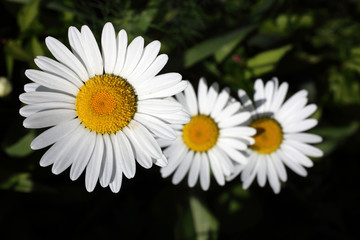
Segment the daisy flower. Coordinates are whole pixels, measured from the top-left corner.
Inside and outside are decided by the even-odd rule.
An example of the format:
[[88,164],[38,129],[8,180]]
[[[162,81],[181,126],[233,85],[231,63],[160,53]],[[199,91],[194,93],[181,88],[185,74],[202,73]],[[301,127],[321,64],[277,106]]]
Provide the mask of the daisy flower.
[[229,90],[227,87],[220,92],[217,82],[208,87],[205,79],[201,78],[199,82],[198,91],[198,96],[196,96],[193,86],[189,84],[185,91],[176,95],[177,100],[191,116],[190,123],[174,126],[179,137],[173,142],[168,141],[161,144],[165,148],[164,153],[169,160],[169,164],[161,169],[162,177],[167,177],[174,172],[172,179],[173,184],[178,184],[185,176],[188,172],[188,183],[189,187],[193,187],[200,177],[200,185],[203,190],[208,190],[210,183],[210,173],[212,172],[218,184],[225,185],[225,177],[230,175],[234,168],[233,160],[240,164],[245,164],[247,160],[240,150],[246,150],[249,144],[255,141],[250,137],[256,133],[255,128],[240,125],[250,118],[250,113],[241,108],[241,104],[230,97]]
[[69,27],[68,34],[71,50],[53,37],[47,37],[45,41],[48,48],[56,60],[41,56],[36,58],[35,63],[41,70],[26,70],[25,75],[34,82],[25,85],[25,93],[20,95],[20,100],[27,105],[20,109],[20,114],[26,118],[23,123],[24,127],[34,129],[51,127],[43,132],[32,141],[31,148],[35,150],[51,146],[39,161],[41,166],[52,166],[52,172],[57,175],[70,167],[70,179],[75,180],[85,171],[85,187],[90,193],[95,188],[98,178],[102,187],[110,186],[112,192],[118,192],[121,186],[123,173],[127,178],[135,177],[136,161],[143,167],[150,168],[153,163],[163,167],[168,163],[155,138],[170,140],[176,139],[176,133],[169,125],[174,124],[183,124],[189,121],[189,117],[182,109],[181,105],[167,98],[184,90],[187,84],[178,73],[168,73],[157,76],[169,59],[165,54],[158,55],[160,48],[160,41],[153,41],[144,48],[144,39],[138,36],[128,45],[127,33],[123,29],[116,35],[113,25],[107,22],[102,30],[101,41],[101,52],[92,32],[88,26],[82,26],[80,31],[74,27]]
[[314,162],[308,157],[320,157],[323,155],[322,151],[310,144],[322,142],[321,136],[303,132],[312,128],[318,124],[317,120],[308,118],[316,111],[317,107],[314,103],[307,105],[307,91],[301,90],[284,102],[288,88],[288,83],[283,82],[280,86],[276,77],[264,84],[259,78],[255,83],[254,105],[247,95],[244,90],[238,90],[238,95],[244,107],[251,112],[251,118],[247,125],[255,128],[258,131],[254,137],[255,143],[246,152],[248,156],[248,164],[236,166],[236,171],[227,179],[231,180],[240,173],[243,184],[243,188],[247,189],[257,176],[259,186],[264,187],[267,180],[275,193],[280,193],[280,181],[286,182],[287,178],[286,166],[296,173],[301,176],[306,176],[307,172],[304,167],[312,167]]

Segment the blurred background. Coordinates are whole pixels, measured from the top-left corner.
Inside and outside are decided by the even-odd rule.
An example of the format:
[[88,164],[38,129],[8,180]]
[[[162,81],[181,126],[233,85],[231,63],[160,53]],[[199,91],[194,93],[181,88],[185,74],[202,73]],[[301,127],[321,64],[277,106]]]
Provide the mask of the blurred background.
[[[211,239],[359,239],[359,187],[356,182],[360,169],[359,139],[360,95],[360,1],[347,0],[261,0],[257,1],[241,0],[206,0],[202,1],[184,0],[143,0],[139,1],[121,0],[108,1],[36,0],[0,0],[0,33],[0,239],[174,239],[178,240]],[[304,178],[288,171],[289,178],[278,195],[273,194],[271,187],[259,188],[255,182],[246,192],[242,188],[238,177],[221,188],[212,178],[210,189],[204,193],[198,185],[192,189],[188,188],[185,180],[177,186],[172,185],[171,178],[162,179],[157,166],[147,170],[138,166],[135,179],[124,180],[120,193],[114,195],[109,188],[104,189],[98,185],[93,194],[85,191],[84,174],[75,183],[69,179],[69,170],[57,176],[51,173],[51,167],[43,168],[39,166],[39,160],[46,150],[31,151],[29,144],[38,133],[34,130],[25,129],[22,125],[23,118],[18,113],[21,104],[18,98],[28,80],[24,74],[25,69],[36,68],[33,61],[34,57],[40,55],[52,57],[44,42],[45,37],[54,36],[68,46],[67,31],[69,26],[80,27],[85,24],[91,28],[99,41],[102,28],[106,21],[111,21],[117,31],[125,28],[131,40],[138,35],[144,36],[146,43],[156,39],[162,42],[161,53],[169,54],[169,60],[163,72],[177,71],[196,85],[200,77],[204,76],[210,83],[217,81],[221,87],[230,86],[234,97],[238,88],[243,88],[252,96],[252,87],[256,78],[267,80],[274,76],[290,84],[289,95],[301,89],[308,89],[310,103],[316,103],[319,108],[313,117],[319,120],[319,125],[311,131],[322,136],[325,141],[317,146],[324,151],[324,158],[314,159],[314,167],[308,170],[308,177]]]

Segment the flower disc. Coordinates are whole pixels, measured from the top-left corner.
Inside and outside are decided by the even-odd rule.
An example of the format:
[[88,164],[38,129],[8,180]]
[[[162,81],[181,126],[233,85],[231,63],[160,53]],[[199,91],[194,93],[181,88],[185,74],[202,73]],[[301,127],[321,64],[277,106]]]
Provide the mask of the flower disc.
[[115,133],[128,125],[136,112],[137,98],[133,88],[126,80],[113,75],[105,74],[96,76],[88,80],[80,89],[76,99],[76,109],[78,117],[84,126],[93,131],[103,134],[108,133]]

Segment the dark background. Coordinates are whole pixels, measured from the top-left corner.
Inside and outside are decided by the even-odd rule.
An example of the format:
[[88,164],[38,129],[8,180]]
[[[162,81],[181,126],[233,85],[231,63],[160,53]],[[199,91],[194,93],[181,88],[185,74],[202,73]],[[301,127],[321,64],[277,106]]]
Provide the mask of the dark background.
[[[360,1],[309,0],[305,1],[268,0],[258,1],[233,0],[225,1],[167,1],[163,0],[135,1],[8,0],[1,0],[0,5],[1,28],[0,33],[0,148],[0,239],[227,239],[359,239],[359,187],[356,182],[360,168],[359,162],[360,46]],[[50,35],[56,37],[68,46],[67,31],[69,26],[89,25],[99,41],[102,28],[106,21],[111,21],[117,30],[126,29],[130,39],[142,35],[147,43],[158,38],[162,44],[161,52],[169,55],[169,61],[163,72],[176,71],[196,85],[199,78],[204,75],[210,83],[216,81],[223,87],[230,86],[234,97],[238,88],[244,88],[251,96],[253,83],[256,78],[267,80],[274,76],[290,84],[289,95],[303,88],[309,90],[309,101],[318,105],[318,110],[313,117],[319,120],[319,125],[311,131],[324,137],[324,142],[317,146],[325,152],[324,157],[314,160],[314,167],[308,170],[308,176],[304,178],[288,171],[289,178],[278,195],[273,194],[271,187],[259,188],[255,182],[248,191],[242,190],[239,177],[220,188],[212,178],[210,189],[204,193],[199,186],[189,190],[185,181],[174,187],[169,179],[161,179],[158,166],[148,170],[137,166],[136,178],[123,181],[122,190],[114,195],[109,188],[103,189],[98,185],[93,193],[85,191],[84,176],[74,182],[69,179],[69,170],[57,176],[51,173],[50,167],[42,168],[38,163],[45,150],[32,151],[28,146],[38,132],[22,127],[23,118],[17,113],[21,105],[18,97],[23,91],[23,84],[30,82],[24,75],[25,69],[34,68],[33,58],[38,55],[51,56],[44,43],[45,37]]]

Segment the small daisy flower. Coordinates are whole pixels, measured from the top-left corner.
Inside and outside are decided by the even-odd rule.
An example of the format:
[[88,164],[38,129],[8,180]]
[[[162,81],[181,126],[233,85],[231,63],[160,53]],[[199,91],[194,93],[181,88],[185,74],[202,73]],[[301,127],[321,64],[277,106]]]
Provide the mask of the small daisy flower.
[[40,161],[41,166],[52,166],[52,172],[57,175],[70,167],[70,178],[75,181],[86,169],[85,180],[86,189],[90,192],[95,188],[98,178],[102,187],[110,186],[112,192],[118,192],[121,186],[123,173],[127,178],[134,178],[136,168],[135,159],[142,167],[150,168],[153,163],[163,167],[168,163],[155,139],[175,140],[176,134],[170,124],[183,124],[189,121],[189,117],[182,109],[181,105],[168,98],[184,90],[187,84],[178,73],[168,73],[157,76],[169,59],[165,54],[158,55],[160,48],[160,41],[153,41],[144,48],[144,38],[137,37],[128,45],[127,33],[123,29],[116,35],[113,25],[107,22],[103,29],[101,39],[101,52],[91,30],[86,26],[82,26],[81,31],[74,27],[70,27],[68,33],[71,51],[55,38],[47,37],[45,41],[48,48],[56,60],[40,56],[35,59],[35,63],[41,70],[26,70],[25,75],[34,82],[25,85],[25,93],[20,95],[20,100],[27,105],[20,109],[20,114],[26,118],[22,124],[27,128],[35,129],[51,127],[35,138],[30,145],[33,150],[41,149],[52,145],[42,157]]
[[287,178],[286,166],[296,173],[301,176],[306,176],[307,172],[304,167],[312,167],[313,163],[308,156],[313,157],[319,157],[323,156],[322,151],[309,144],[320,143],[323,139],[317,135],[303,132],[317,126],[317,120],[308,118],[316,111],[317,107],[314,103],[307,105],[307,91],[301,90],[284,102],[288,88],[288,83],[284,82],[279,86],[278,79],[274,78],[265,84],[259,78],[255,83],[254,105],[247,95],[244,90],[239,89],[238,93],[240,100],[246,109],[251,112],[251,118],[248,124],[256,129],[257,133],[254,137],[255,143],[246,152],[248,156],[248,164],[236,166],[236,170],[227,180],[231,180],[240,173],[244,190],[249,187],[256,177],[259,186],[264,187],[267,180],[275,193],[280,193],[280,181],[286,182]]
[[190,123],[174,126],[179,137],[174,141],[161,142],[161,146],[166,147],[164,151],[165,156],[168,157],[169,164],[161,169],[162,177],[167,177],[174,172],[172,179],[173,184],[178,184],[185,176],[188,172],[188,183],[189,187],[193,187],[200,177],[200,185],[203,190],[208,190],[210,183],[210,173],[212,172],[219,185],[225,185],[225,177],[230,175],[234,168],[234,161],[240,164],[244,164],[248,161],[240,151],[246,150],[249,144],[255,141],[250,137],[256,133],[255,128],[240,125],[250,118],[250,113],[241,108],[241,104],[230,97],[229,89],[225,88],[219,94],[219,87],[217,83],[212,84],[209,89],[204,78],[200,78],[197,97],[191,84],[185,89],[184,93],[180,93],[175,96],[177,100],[191,116]]

